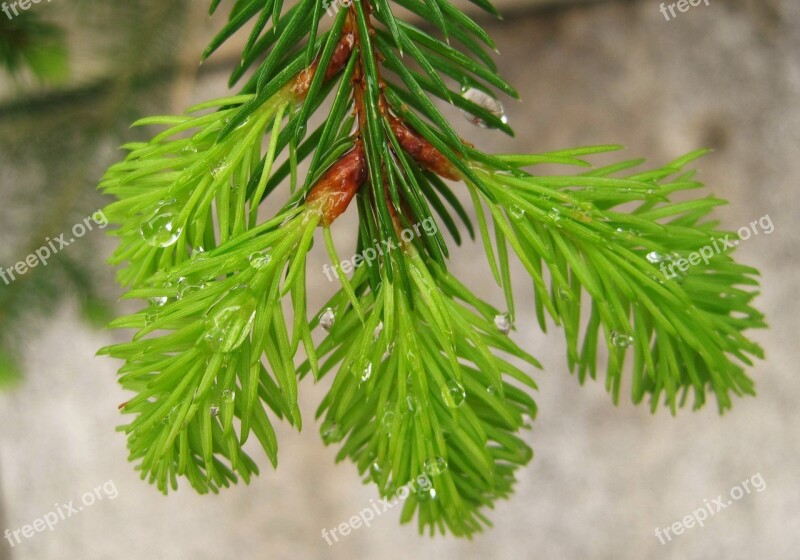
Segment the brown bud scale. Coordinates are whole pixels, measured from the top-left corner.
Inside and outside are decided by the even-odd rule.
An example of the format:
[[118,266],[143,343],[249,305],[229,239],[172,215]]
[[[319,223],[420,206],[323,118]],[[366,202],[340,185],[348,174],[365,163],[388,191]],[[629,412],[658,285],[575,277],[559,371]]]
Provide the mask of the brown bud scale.
[[445,178],[457,181],[461,179],[461,174],[444,155],[419,134],[396,117],[390,117],[391,128],[402,149],[421,165],[427,169]]
[[[352,52],[355,41],[353,33],[345,33],[337,44],[335,48],[324,76],[325,81],[329,80],[344,68],[347,63]],[[313,79],[318,67],[319,59],[317,59],[307,68],[301,71],[295,78],[291,88],[293,95],[298,99],[303,99],[308,93]]]
[[359,140],[352,150],[345,154],[327,170],[312,188],[306,200],[306,206],[312,210],[321,212],[321,226],[328,226],[346,210],[351,200],[366,181],[368,176],[365,151]]

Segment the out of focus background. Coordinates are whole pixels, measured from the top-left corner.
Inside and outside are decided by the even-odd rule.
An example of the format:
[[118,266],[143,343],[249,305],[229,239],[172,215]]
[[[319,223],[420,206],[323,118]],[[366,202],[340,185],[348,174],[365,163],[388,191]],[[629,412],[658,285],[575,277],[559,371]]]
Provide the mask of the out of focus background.
[[[102,330],[121,293],[106,262],[115,242],[97,227],[15,282],[0,281],[0,532],[17,530],[52,511],[62,516],[54,526],[20,542],[0,537],[0,560],[141,558],[166,559],[466,558],[795,560],[800,557],[800,392],[796,280],[800,275],[800,240],[796,223],[800,169],[800,4],[795,0],[705,0],[667,20],[658,1],[564,1],[503,0],[504,21],[481,20],[498,43],[500,72],[522,92],[522,102],[504,101],[516,138],[471,126],[456,110],[450,111],[461,135],[488,151],[533,152],[608,142],[628,146],[622,157],[644,157],[659,165],[701,146],[715,151],[695,164],[708,188],[731,203],[716,214],[732,230],[767,216],[775,229],[750,238],[737,249],[739,259],[764,271],[759,304],[772,328],[752,334],[766,349],[767,359],[751,369],[760,395],[736,402],[732,411],[719,418],[713,404],[698,412],[657,413],[623,402],[615,408],[599,382],[580,387],[567,370],[561,333],[540,334],[531,314],[520,312],[513,338],[542,361],[545,370],[536,373],[540,414],[526,438],[537,455],[521,473],[515,496],[488,513],[496,527],[470,541],[418,535],[414,526],[398,526],[399,507],[329,546],[320,533],[346,521],[377,498],[374,488],[362,485],[351,463],[334,464],[335,449],[322,446],[312,415],[330,380],[300,387],[307,428],[299,434],[280,426],[281,466],[273,473],[261,451],[252,452],[263,472],[250,486],[239,485],[216,496],[199,496],[186,486],[166,498],[140,480],[128,461],[117,405],[127,399],[114,380],[119,363],[94,356],[99,347],[124,339],[127,333]],[[150,131],[128,129],[136,117],[180,112],[190,104],[227,93],[227,77],[239,57],[235,41],[200,67],[199,54],[224,19],[207,17],[207,0],[53,0],[34,4],[18,18],[0,14],[0,266],[6,269],[108,203],[94,189],[105,168],[121,158],[120,144],[143,139]],[[485,271],[481,247],[469,243],[454,253],[452,272],[499,306],[502,296]],[[662,545],[656,533],[747,481],[751,492]],[[326,259],[318,246],[309,261],[310,308],[318,307],[334,289],[320,270]],[[531,309],[530,289],[518,290],[518,310]],[[67,505],[85,503],[85,493],[95,493],[95,503],[73,513]],[[347,223],[336,230],[346,247]]]

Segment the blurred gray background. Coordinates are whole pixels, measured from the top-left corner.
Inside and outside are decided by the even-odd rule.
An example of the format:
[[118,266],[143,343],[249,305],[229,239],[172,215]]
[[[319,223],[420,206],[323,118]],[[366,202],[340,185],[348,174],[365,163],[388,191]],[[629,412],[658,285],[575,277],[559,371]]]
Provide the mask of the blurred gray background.
[[[751,370],[760,396],[737,401],[723,418],[712,405],[699,412],[650,413],[625,401],[615,408],[599,382],[580,387],[566,369],[561,333],[541,334],[533,322],[529,285],[519,268],[517,342],[541,359],[539,417],[525,437],[535,450],[535,460],[521,472],[516,494],[489,514],[496,527],[470,541],[418,535],[414,526],[399,526],[395,509],[329,547],[320,532],[346,521],[376,498],[374,488],[362,485],[351,463],[334,464],[335,449],[322,446],[312,415],[330,380],[300,387],[307,428],[300,434],[279,426],[280,468],[272,473],[262,452],[253,451],[263,473],[251,484],[202,497],[185,487],[166,498],[138,478],[128,461],[116,405],[127,399],[114,380],[118,362],[93,356],[99,347],[124,339],[126,333],[95,329],[83,317],[103,321],[102,297],[118,298],[112,270],[102,265],[115,243],[100,231],[93,232],[22,281],[0,288],[0,337],[18,352],[24,374],[23,382],[0,394],[0,531],[18,528],[110,480],[119,492],[13,548],[0,539],[0,560],[140,558],[205,560],[253,557],[275,560],[330,558],[523,558],[795,560],[800,557],[800,429],[797,325],[798,229],[796,223],[800,169],[800,4],[795,0],[710,0],[666,22],[656,0],[629,2],[538,2],[506,0],[504,22],[484,22],[498,44],[500,72],[522,92],[522,102],[504,102],[517,139],[470,126],[455,110],[450,110],[461,134],[488,151],[534,152],[601,143],[621,143],[629,149],[619,157],[643,157],[660,164],[701,146],[715,151],[695,164],[708,188],[732,203],[716,214],[732,230],[768,214],[776,229],[740,244],[739,259],[763,270],[762,294],[757,301],[772,328],[752,334],[766,349],[767,359]],[[93,190],[105,167],[121,157],[115,146],[139,137],[126,126],[140,115],[180,111],[190,103],[226,93],[227,76],[237,57],[235,43],[198,69],[198,54],[221,21],[206,17],[207,1],[97,2],[58,0],[31,8],[67,28],[72,73],[67,81],[52,86],[0,75],[0,266],[11,266],[52,235],[64,231],[106,203]],[[654,528],[666,527],[759,472],[766,485],[662,546]],[[489,280],[480,246],[469,244],[454,252],[452,272],[499,306],[502,294]],[[334,289],[320,271],[326,258],[318,245],[308,263],[312,310]],[[352,214],[336,230],[342,254],[352,236]]]

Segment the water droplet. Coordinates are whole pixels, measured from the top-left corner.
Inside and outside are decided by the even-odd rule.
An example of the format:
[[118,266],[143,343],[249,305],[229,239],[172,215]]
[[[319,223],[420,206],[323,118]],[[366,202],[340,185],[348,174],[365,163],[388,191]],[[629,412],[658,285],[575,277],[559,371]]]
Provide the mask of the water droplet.
[[450,380],[447,384],[447,388],[442,394],[446,404],[452,408],[459,408],[465,401],[466,397],[466,393],[464,388],[461,384],[454,380]]
[[331,419],[327,419],[321,426],[321,435],[324,443],[329,444],[338,442],[342,440],[344,435],[342,429],[336,422]]
[[632,240],[641,235],[638,231],[631,229],[626,229],[619,226],[616,230],[616,236],[621,237],[628,240]]
[[493,385],[488,385],[486,389],[487,393],[494,395],[498,393],[497,388]]
[[495,326],[503,335],[508,335],[512,327],[512,324],[508,313],[504,313],[494,316],[494,322]]
[[576,209],[571,212],[571,214],[574,219],[583,223],[590,223],[593,221],[591,215],[591,211],[585,207]]
[[180,208],[174,200],[159,205],[155,211],[141,223],[139,231],[142,238],[149,245],[159,248],[164,248],[175,244],[180,236],[182,229],[178,224],[178,220]]
[[548,217],[557,227],[561,227],[560,221],[561,219],[561,215],[558,209],[557,208],[553,208],[548,212]]
[[157,321],[160,317],[160,313],[161,313],[160,309],[152,309],[146,313],[145,318],[145,324],[150,325]]
[[158,296],[154,297],[148,298],[151,303],[156,306],[161,307],[167,303],[169,299],[167,296]]
[[649,278],[650,278],[656,282],[663,285],[665,283],[661,274],[655,272],[651,272],[647,274]]
[[423,465],[423,469],[425,473],[431,476],[436,476],[442,474],[448,467],[447,461],[442,457],[438,456],[427,460]]
[[532,415],[526,412],[522,414],[522,418],[521,418],[523,426],[527,427],[525,428],[530,428],[533,420],[534,419]]
[[664,255],[655,251],[650,251],[646,256],[647,261],[653,264],[658,264],[666,261],[670,258],[666,255]]
[[363,383],[368,381],[371,376],[372,372],[372,364],[370,361],[362,371],[361,378],[361,382]]
[[229,390],[230,389],[226,389],[221,393],[221,398],[223,402],[229,404],[234,402],[236,395],[235,391]]
[[204,340],[214,352],[228,353],[233,351],[240,346],[249,335],[255,318],[256,300],[251,291],[245,286],[237,286],[226,293],[211,307],[206,315]]
[[668,276],[668,278],[676,282],[681,286],[687,278],[687,272],[679,269],[674,269]]
[[248,259],[251,267],[258,270],[265,268],[270,262],[272,257],[269,253],[263,252],[255,252],[250,255]]
[[163,418],[162,423],[166,424],[175,422],[178,412],[178,407],[177,405],[173,407],[172,407],[168,414]]
[[319,325],[326,331],[330,331],[335,321],[335,314],[333,308],[327,307],[320,317]]
[[419,410],[418,402],[416,396],[410,395],[406,397],[406,405],[409,413],[414,414]]
[[[682,270],[677,266],[677,262],[682,258],[678,253],[674,252],[664,256],[661,262],[660,270],[667,279],[677,282],[678,284],[682,284],[686,279],[688,270]],[[650,258],[648,254],[648,261],[652,262]]]
[[186,146],[182,149],[182,153],[188,154],[197,153],[198,149],[194,146],[190,144]]
[[510,210],[511,215],[516,219],[522,219],[525,215],[525,210],[517,205],[513,205]]
[[560,286],[557,290],[557,294],[560,299],[564,300],[568,300],[572,298],[572,296],[570,292],[566,289]]
[[[466,87],[462,89],[462,97],[466,100],[472,102],[498,118],[502,123],[507,123],[507,117],[503,105],[496,99],[487,93],[479,89],[471,87]],[[493,128],[491,125],[479,117],[463,109],[461,114],[471,123],[482,128]]]
[[213,168],[211,172],[212,176],[216,179],[220,177],[225,171],[227,168],[227,164],[223,161],[221,161]]
[[687,273],[682,270],[676,269],[666,277],[675,282],[679,284],[683,284],[686,280]]
[[520,463],[525,464],[531,460],[533,456],[533,450],[528,446],[523,446],[517,449],[517,456]]
[[387,409],[384,413],[381,419],[381,431],[390,437],[393,426],[395,415],[394,411],[389,409],[387,405]]
[[615,332],[611,332],[611,341],[614,346],[621,348],[626,348],[630,346],[635,339],[631,336]]
[[205,284],[201,282],[196,283],[185,277],[181,277],[177,280],[178,288],[177,299],[179,300],[191,294],[202,290]]
[[370,466],[370,471],[372,479],[377,482],[379,481],[382,470],[378,462],[373,462]]
[[395,346],[395,342],[391,342],[387,347],[386,351],[383,353],[382,357],[382,361],[384,361],[390,357],[393,351]]
[[383,323],[381,320],[374,330],[373,335],[374,340],[378,339],[383,329]]
[[425,488],[417,491],[415,495],[417,500],[420,502],[426,502],[435,500],[437,496],[436,490],[433,488]]

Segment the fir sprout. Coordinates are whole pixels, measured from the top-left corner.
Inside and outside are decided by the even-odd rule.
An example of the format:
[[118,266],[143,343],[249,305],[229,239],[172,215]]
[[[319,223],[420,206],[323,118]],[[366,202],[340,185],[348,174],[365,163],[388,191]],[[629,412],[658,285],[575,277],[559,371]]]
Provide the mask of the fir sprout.
[[[226,485],[236,472],[246,481],[258,469],[241,448],[252,429],[274,465],[278,462],[275,435],[264,406],[299,428],[302,424],[297,406],[297,382],[292,359],[301,340],[310,354],[314,352],[307,321],[297,320],[290,335],[280,297],[291,291],[296,318],[306,317],[304,263],[311,236],[320,218],[319,213],[292,211],[227,241],[223,246],[177,265],[168,273],[155,274],[147,286],[135,289],[127,295],[157,302],[137,314],[115,320],[110,326],[139,329],[132,342],[109,347],[102,351],[127,362],[120,372],[120,384],[138,394],[122,406],[123,412],[136,414],[135,420],[123,428],[129,435],[131,460],[141,461],[140,470],[165,491],[170,483],[174,489],[177,475],[185,475],[200,492]],[[266,356],[269,372],[260,359]],[[239,420],[239,434],[232,421]]]
[[[125,161],[111,167],[99,187],[120,199],[106,208],[110,220],[124,224],[116,233],[120,238],[120,244],[111,263],[115,264],[130,263],[120,274],[119,280],[122,284],[135,286],[154,273],[186,260],[195,251],[201,251],[246,230],[252,223],[257,204],[248,212],[246,187],[253,169],[260,161],[261,138],[268,126],[273,135],[289,102],[285,93],[264,104],[223,143],[216,143],[220,132],[236,109],[227,108],[200,116],[160,117],[141,119],[135,125],[161,124],[171,126],[147,143],[125,146],[131,151]],[[187,113],[249,101],[253,96],[238,96],[205,103],[191,109]],[[213,231],[212,209],[216,209],[219,222],[218,232]],[[194,132],[186,138],[179,135],[188,131]]]
[[[485,247],[498,282],[509,284],[506,244],[515,252],[534,281],[537,317],[544,331],[546,313],[563,326],[568,345],[568,361],[583,383],[587,375],[596,378],[599,346],[607,347],[606,388],[618,400],[624,359],[629,349],[633,354],[632,400],[638,403],[648,394],[654,411],[661,396],[672,411],[692,392],[696,409],[705,403],[707,390],[714,393],[720,412],[731,407],[730,394],[754,394],[752,381],[745,375],[742,366],[753,364],[747,356],[764,357],[760,347],[742,335],[744,329],[763,327],[763,316],[749,304],[756,293],[749,288],[757,284],[755,269],[735,263],[729,254],[718,254],[681,274],[665,274],[663,265],[730,235],[705,218],[722,201],[713,197],[677,202],[668,200],[673,193],[701,187],[683,167],[701,152],[686,156],[658,170],[621,174],[638,162],[628,162],[574,176],[536,176],[477,170],[480,182],[496,201],[486,200],[473,185],[473,195],[488,206],[496,228],[496,257],[489,239]],[[590,297],[587,312],[588,322],[581,333],[582,292]],[[558,154],[561,158],[581,156],[581,150]],[[622,204],[634,205],[633,210],[619,211]],[[519,163],[525,159],[511,157],[504,160]],[[509,305],[513,310],[512,292],[508,287]],[[549,273],[549,289],[543,270]]]
[[400,486],[424,472],[431,478],[431,488],[422,488],[406,502],[402,518],[409,521],[417,511],[419,529],[448,530],[457,535],[470,535],[489,522],[479,509],[510,493],[516,468],[529,462],[533,452],[516,433],[536,414],[536,403],[517,385],[536,386],[527,374],[496,353],[505,352],[539,368],[539,363],[497,329],[492,319],[500,313],[470,293],[463,285],[432,263],[430,270],[412,248],[407,252],[411,291],[405,290],[385,277],[375,292],[367,287],[365,274],[358,274],[354,281],[365,309],[363,322],[343,295],[329,303],[337,312],[337,320],[318,352],[330,355],[319,368],[322,375],[340,363],[332,388],[323,401],[319,413],[325,416],[320,432],[325,443],[343,442],[338,458],[350,457],[358,466],[360,472],[376,483],[383,496],[390,496]]
[[[686,166],[701,153],[692,153],[662,168],[643,172],[632,171],[638,160],[594,169],[585,158],[617,147],[601,146],[535,154],[490,155],[461,139],[431,98],[449,100],[475,124],[512,134],[497,95],[517,92],[499,76],[488,52],[494,45],[482,27],[445,0],[357,0],[336,14],[328,31],[320,32],[322,4],[316,1],[239,0],[204,56],[208,56],[248,22],[255,21],[230,85],[250,73],[237,95],[200,104],[181,116],[141,119],[137,124],[167,127],[148,142],[127,144],[128,158],[108,171],[100,187],[118,199],[105,210],[121,242],[111,262],[123,266],[118,279],[143,306],[140,312],[113,321],[112,327],[136,329],[132,340],[101,351],[124,361],[119,382],[134,395],[120,408],[133,419],[125,426],[131,457],[145,477],[165,492],[183,476],[201,493],[256,475],[257,465],[241,448],[253,432],[274,466],[278,460],[273,418],[301,427],[297,380],[310,372],[316,381],[336,371],[319,411],[321,436],[386,496],[425,472],[433,485],[406,502],[402,520],[417,519],[420,530],[469,536],[490,524],[484,510],[511,493],[516,469],[530,461],[533,452],[519,434],[536,415],[529,370],[540,364],[512,341],[515,316],[532,311],[544,331],[548,316],[565,330],[570,368],[583,380],[597,377],[600,360],[606,357],[606,386],[617,402],[627,353],[632,353],[632,398],[636,403],[649,396],[654,410],[662,399],[673,413],[691,391],[697,408],[713,393],[721,412],[731,406],[731,395],[754,394],[744,368],[763,353],[743,332],[765,324],[752,305],[757,272],[720,253],[680,278],[666,278],[658,266],[727,235],[708,214],[723,201],[712,197],[673,201],[673,195],[701,187]],[[505,295],[507,310],[494,309],[447,272],[448,242],[437,226],[432,234],[407,240],[402,233],[420,223],[442,224],[456,243],[480,236],[491,273]],[[306,259],[318,227],[342,288],[310,320],[306,305]],[[360,220],[355,255],[370,247],[382,247],[375,259],[361,259],[351,276],[342,269],[331,225],[353,204]],[[513,252],[534,282],[535,308],[516,309],[509,262]],[[582,171],[571,175],[536,175],[524,170],[544,163],[576,166]],[[394,17],[394,5],[410,10],[435,27],[432,33]],[[455,189],[469,194],[478,220],[475,228]],[[309,118],[328,100],[325,122],[308,131]],[[286,179],[289,193],[279,204],[275,193]],[[324,339],[315,345],[311,330],[318,326]],[[475,3],[496,16],[488,1]],[[298,170],[308,160],[305,178]]]

